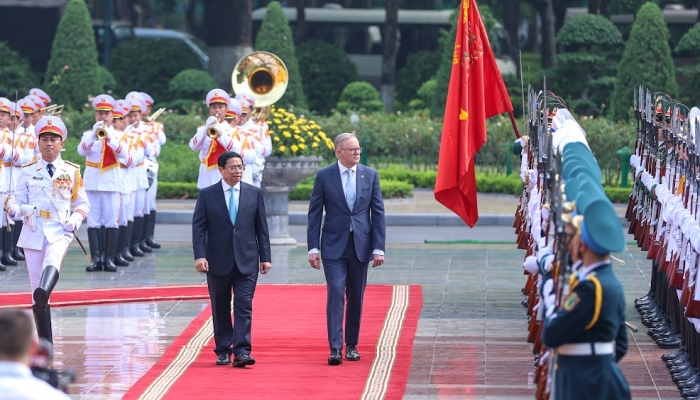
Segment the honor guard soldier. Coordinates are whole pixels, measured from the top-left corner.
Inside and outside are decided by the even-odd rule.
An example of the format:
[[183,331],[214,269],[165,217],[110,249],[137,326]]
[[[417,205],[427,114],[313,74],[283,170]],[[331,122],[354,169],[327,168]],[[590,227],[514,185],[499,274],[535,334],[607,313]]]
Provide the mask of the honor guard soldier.
[[210,116],[206,121],[205,125],[198,127],[197,131],[189,143],[191,149],[199,152],[199,158],[201,162],[197,187],[201,189],[218,182],[222,179],[217,162],[219,156],[227,151],[240,152],[241,148],[241,143],[234,137],[234,130],[230,125],[225,123],[225,118],[230,98],[228,94],[223,90],[219,89],[213,89],[206,95],[206,102],[210,111]]
[[[33,310],[39,337],[52,342],[52,335],[49,298],[58,281],[63,259],[76,232],[90,210],[89,200],[83,186],[79,165],[63,160],[60,155],[67,132],[65,125],[58,117],[46,116],[41,119],[36,126],[36,132],[39,136],[39,145],[42,156],[39,160],[25,165],[22,169],[19,177],[15,194],[6,197],[4,209],[11,216],[21,215],[24,219],[24,226],[21,232],[18,245],[24,248],[33,298]],[[75,207],[71,212],[72,201]]]
[[577,213],[581,204],[586,203],[584,213],[573,217],[573,223],[577,231],[572,249],[583,264],[571,279],[570,291],[556,311],[554,305],[554,294],[544,291],[544,303],[546,311],[542,336],[542,343],[555,350],[556,358],[554,367],[555,377],[553,392],[553,400],[576,399],[587,399],[596,400],[609,399],[622,400],[631,398],[629,387],[617,364],[627,351],[627,327],[625,323],[625,301],[622,287],[612,270],[610,253],[621,251],[625,248],[625,240],[620,222],[611,203],[603,194],[581,190],[576,200]]
[[[151,247],[146,244],[144,234],[144,225],[147,225],[151,215],[146,213],[146,195],[149,187],[147,171],[144,160],[135,165],[136,187],[134,206],[134,220],[131,245],[131,255],[140,257],[144,256],[144,253],[152,251]],[[127,98],[131,105],[131,110],[130,115],[133,127],[130,132],[134,134],[136,139],[135,146],[142,149],[144,157],[157,157],[159,150],[159,144],[157,141],[151,142],[147,140],[150,130],[142,121],[143,114],[147,108],[146,103],[138,92],[133,92]]]
[[[116,105],[115,101],[110,95],[102,94],[95,97],[92,103],[95,110],[95,118],[96,122],[91,129],[84,132],[77,151],[81,156],[86,157],[85,176],[85,189],[91,205],[90,212],[87,216],[89,245],[92,259],[92,263],[85,269],[89,272],[105,270],[113,273],[117,270],[114,260],[117,248],[118,234],[118,220],[120,205],[120,196],[121,174],[119,160],[127,150],[120,140],[113,126],[113,111]],[[105,227],[104,237],[101,237],[101,227]]]
[[[13,155],[11,124],[12,102],[5,98],[0,98],[0,195],[4,195],[10,193],[10,178],[9,173],[12,169],[5,164],[11,165]],[[0,229],[0,244],[4,243],[8,238],[12,239],[12,234],[7,231],[8,220],[10,219],[6,212],[1,216],[2,224],[2,229]],[[4,251],[0,258],[1,264],[0,270],[5,271],[5,265],[17,265],[16,260],[4,260]]]

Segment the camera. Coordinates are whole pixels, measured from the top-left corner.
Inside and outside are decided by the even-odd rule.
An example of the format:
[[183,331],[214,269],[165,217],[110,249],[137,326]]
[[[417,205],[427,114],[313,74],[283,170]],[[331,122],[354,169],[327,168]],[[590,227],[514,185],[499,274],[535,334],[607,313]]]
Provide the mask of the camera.
[[32,356],[30,368],[35,377],[48,383],[55,388],[67,393],[67,387],[75,381],[75,372],[71,370],[66,370],[60,371],[50,367],[53,357],[53,348],[51,342],[41,339],[36,353]]

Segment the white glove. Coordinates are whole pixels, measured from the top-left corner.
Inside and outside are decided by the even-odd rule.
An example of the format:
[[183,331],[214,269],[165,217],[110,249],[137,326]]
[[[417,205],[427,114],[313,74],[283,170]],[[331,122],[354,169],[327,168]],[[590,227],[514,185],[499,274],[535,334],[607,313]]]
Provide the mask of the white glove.
[[76,232],[79,228],[80,227],[83,220],[83,219],[82,215],[75,213],[68,218],[64,224],[64,230],[68,232]]
[[216,123],[219,120],[215,117],[213,116],[209,116],[211,117],[208,117],[205,124],[208,129],[211,125],[212,125]]
[[524,269],[528,271],[529,273],[534,274],[538,273],[538,268],[537,259],[536,257],[531,255],[531,256],[526,257],[526,258],[523,265]]
[[545,316],[547,317],[551,315],[554,311],[556,307],[556,297],[553,291],[553,279],[549,279],[544,282],[542,292],[544,299],[543,299],[545,307]]
[[3,209],[7,212],[12,214],[16,213],[14,211],[16,203],[14,195],[8,195],[5,197]]

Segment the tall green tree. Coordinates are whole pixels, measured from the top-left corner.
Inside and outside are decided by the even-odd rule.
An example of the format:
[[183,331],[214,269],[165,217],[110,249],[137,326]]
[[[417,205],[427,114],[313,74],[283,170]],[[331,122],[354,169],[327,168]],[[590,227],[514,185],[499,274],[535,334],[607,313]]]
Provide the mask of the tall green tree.
[[639,10],[631,29],[630,37],[626,44],[619,66],[611,103],[612,117],[616,120],[621,120],[629,117],[633,103],[633,86],[642,85],[654,92],[659,91],[667,93],[672,97],[677,97],[678,87],[675,77],[675,71],[669,44],[669,33],[661,10],[655,3],[647,2]]
[[55,103],[64,104],[68,107],[78,108],[88,101],[88,95],[99,95],[102,89],[98,73],[98,57],[95,37],[89,12],[84,0],[70,0],[67,4],[63,15],[59,23],[52,46],[50,59],[47,68],[44,81],[45,89]]
[[305,97],[291,29],[283,11],[281,4],[277,1],[273,1],[268,5],[265,17],[262,23],[256,39],[255,50],[260,51],[266,51],[277,55],[284,63],[288,70],[289,83],[284,96],[275,104],[279,107],[285,107],[292,105],[301,108],[307,108],[307,102]]

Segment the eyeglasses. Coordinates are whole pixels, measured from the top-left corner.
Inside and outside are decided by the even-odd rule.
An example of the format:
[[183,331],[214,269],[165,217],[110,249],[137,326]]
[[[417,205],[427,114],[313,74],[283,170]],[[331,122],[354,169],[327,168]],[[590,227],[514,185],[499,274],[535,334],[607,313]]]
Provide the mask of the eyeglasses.
[[244,170],[245,166],[243,165],[234,165],[226,167],[222,168],[229,171],[229,172],[233,172],[237,170]]
[[362,148],[359,147],[357,148],[342,149],[340,150],[348,151],[354,153],[362,153]]

